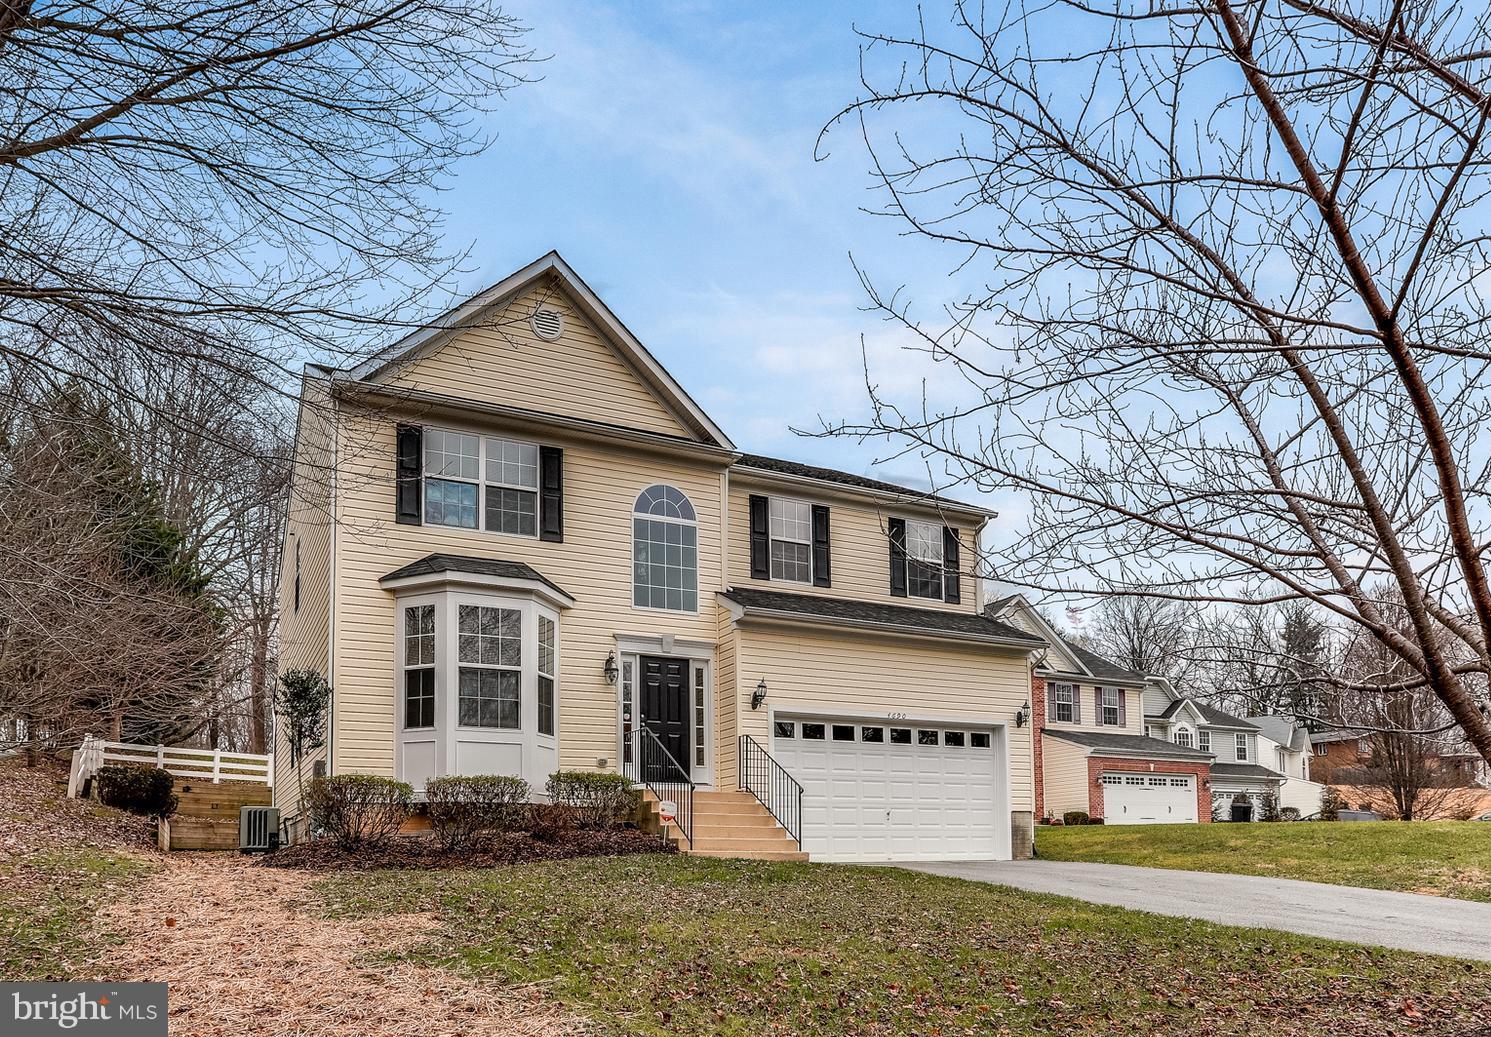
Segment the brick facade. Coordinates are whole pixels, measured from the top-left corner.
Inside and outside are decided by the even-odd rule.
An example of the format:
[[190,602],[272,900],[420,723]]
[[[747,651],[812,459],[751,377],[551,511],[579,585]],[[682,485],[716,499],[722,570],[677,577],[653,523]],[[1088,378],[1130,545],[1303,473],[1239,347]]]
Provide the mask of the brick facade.
[[[1325,784],[1329,784],[1351,778],[1350,771],[1358,771],[1369,762],[1370,754],[1359,749],[1358,739],[1353,738],[1323,743],[1327,750],[1326,755],[1313,755],[1317,747],[1311,746],[1310,779]],[[1349,772],[1338,778],[1337,771]]]
[[1089,814],[1096,819],[1104,816],[1104,786],[1097,780],[1103,772],[1159,774],[1189,774],[1195,777],[1195,791],[1197,799],[1197,818],[1200,823],[1212,822],[1212,805],[1209,787],[1210,762],[1157,761],[1106,757],[1089,757],[1088,762],[1088,780]]

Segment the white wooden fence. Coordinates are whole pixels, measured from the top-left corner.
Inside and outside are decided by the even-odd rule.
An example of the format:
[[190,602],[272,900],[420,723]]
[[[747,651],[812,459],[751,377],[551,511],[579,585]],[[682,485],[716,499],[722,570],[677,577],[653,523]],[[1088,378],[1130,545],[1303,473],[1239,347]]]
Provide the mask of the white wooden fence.
[[251,781],[273,787],[274,771],[273,754],[254,754],[110,742],[88,735],[73,756],[68,791],[69,797],[76,798],[99,768],[108,764],[129,764],[164,769],[176,777],[219,783],[225,781]]

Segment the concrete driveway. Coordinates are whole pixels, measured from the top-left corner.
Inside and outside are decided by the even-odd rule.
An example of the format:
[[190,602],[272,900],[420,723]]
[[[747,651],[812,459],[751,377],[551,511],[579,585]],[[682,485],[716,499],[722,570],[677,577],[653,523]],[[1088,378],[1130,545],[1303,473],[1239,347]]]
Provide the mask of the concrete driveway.
[[900,866],[917,871],[1071,897],[1095,903],[1239,926],[1272,929],[1362,944],[1491,961],[1491,904],[1294,880],[1077,862],[1014,861],[1010,862],[907,863]]

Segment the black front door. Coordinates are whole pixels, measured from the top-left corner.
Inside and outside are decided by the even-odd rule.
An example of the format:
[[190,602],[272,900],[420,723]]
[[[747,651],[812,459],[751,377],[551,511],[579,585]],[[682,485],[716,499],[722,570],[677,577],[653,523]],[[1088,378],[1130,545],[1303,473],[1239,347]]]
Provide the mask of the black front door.
[[647,728],[656,736],[687,775],[690,769],[691,749],[688,687],[689,662],[683,659],[643,656],[640,661],[642,680],[642,719]]

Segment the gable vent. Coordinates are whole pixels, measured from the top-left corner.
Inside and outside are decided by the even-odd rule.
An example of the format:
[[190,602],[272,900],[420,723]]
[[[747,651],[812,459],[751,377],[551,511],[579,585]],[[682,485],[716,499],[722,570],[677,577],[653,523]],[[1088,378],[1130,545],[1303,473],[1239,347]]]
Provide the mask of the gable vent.
[[562,313],[549,309],[537,309],[531,317],[531,326],[536,335],[543,339],[551,341],[558,339],[563,331],[564,323]]

